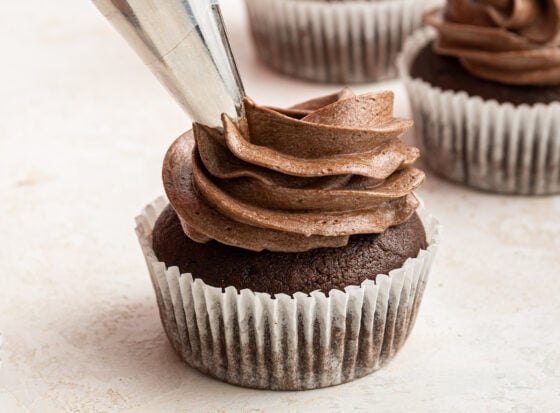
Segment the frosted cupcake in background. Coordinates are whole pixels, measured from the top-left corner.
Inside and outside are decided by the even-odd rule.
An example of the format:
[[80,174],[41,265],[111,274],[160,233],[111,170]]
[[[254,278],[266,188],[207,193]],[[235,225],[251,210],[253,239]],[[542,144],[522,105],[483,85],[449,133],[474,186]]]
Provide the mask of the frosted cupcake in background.
[[356,379],[379,369],[392,359],[409,335],[416,318],[438,241],[438,223],[422,209],[412,191],[424,181],[424,173],[412,166],[420,152],[403,144],[399,137],[413,122],[392,117],[393,95],[389,92],[356,96],[346,91],[283,110],[264,107],[244,98],[242,118],[237,122],[223,115],[223,128],[209,128],[199,124],[172,144],[163,163],[163,179],[170,206],[163,199],[147,207],[137,221],[137,231],[155,289],[163,325],[175,350],[188,364],[219,379],[238,385],[264,389],[299,390],[331,386]]
[[420,27],[423,12],[441,3],[441,0],[246,0],[251,30],[259,59],[265,64],[285,74],[313,81],[345,84],[349,83],[368,82],[396,77],[395,60],[407,36]]
[[416,134],[424,149],[424,157],[431,168],[442,177],[480,189],[502,193],[530,195],[542,195],[560,192],[560,78],[560,0],[449,0],[445,8],[434,10],[425,15],[425,22],[435,29],[420,30],[409,39],[399,60],[399,68],[408,90],[416,126]]

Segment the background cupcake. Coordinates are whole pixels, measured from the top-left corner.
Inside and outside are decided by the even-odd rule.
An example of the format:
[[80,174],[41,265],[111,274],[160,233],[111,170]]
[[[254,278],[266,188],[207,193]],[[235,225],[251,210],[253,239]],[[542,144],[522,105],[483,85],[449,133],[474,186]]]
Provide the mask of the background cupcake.
[[365,82],[390,78],[397,74],[393,63],[406,37],[421,25],[421,16],[424,11],[441,3],[441,0],[346,0],[340,1],[318,0],[246,0],[251,28],[259,60],[280,72],[293,76],[318,82],[345,83]]
[[244,99],[244,115],[238,123],[224,115],[223,130],[195,124],[194,130],[180,137],[170,148],[164,161],[163,182],[172,207],[161,201],[149,206],[138,219],[137,232],[150,270],[165,330],[176,351],[192,366],[224,381],[250,387],[289,390],[311,389],[343,383],[375,371],[387,363],[403,345],[414,324],[436,248],[438,228],[435,220],[423,211],[412,191],[423,182],[424,174],[412,166],[420,153],[400,142],[399,136],[412,122],[392,117],[393,93],[369,94],[357,97],[346,91],[285,110],[266,108]]
[[443,177],[480,189],[504,193],[531,195],[542,195],[560,192],[560,61],[560,0],[541,1],[513,0],[501,2],[484,1],[450,0],[445,8],[426,13],[425,21],[437,30],[427,29],[418,32],[406,43],[399,65],[408,90],[415,120],[417,135],[423,145],[425,158],[432,169]]

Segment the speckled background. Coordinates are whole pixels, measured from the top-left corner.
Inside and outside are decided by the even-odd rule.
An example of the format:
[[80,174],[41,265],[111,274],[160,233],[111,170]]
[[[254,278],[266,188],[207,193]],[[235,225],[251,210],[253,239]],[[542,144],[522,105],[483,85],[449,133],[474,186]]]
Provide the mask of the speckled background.
[[[420,194],[445,227],[444,237],[415,328],[407,344],[389,367],[367,378],[339,387],[301,393],[246,390],[215,381],[182,364],[164,337],[147,271],[134,232],[133,218],[145,204],[161,194],[160,171],[163,154],[172,140],[189,127],[189,120],[93,6],[87,0],[25,0],[0,3],[0,330],[2,337],[0,380],[0,412],[9,412],[306,412],[315,411],[446,412],[450,411],[553,412],[560,406],[560,299],[560,197],[529,199],[497,196],[471,191],[444,182],[430,174]],[[274,74],[255,63],[241,0],[225,0],[224,10],[248,93],[259,102],[277,105],[289,104],[337,89],[294,81]],[[397,114],[408,115],[408,104],[401,85],[396,82],[358,87],[357,92],[388,87],[396,89]]]

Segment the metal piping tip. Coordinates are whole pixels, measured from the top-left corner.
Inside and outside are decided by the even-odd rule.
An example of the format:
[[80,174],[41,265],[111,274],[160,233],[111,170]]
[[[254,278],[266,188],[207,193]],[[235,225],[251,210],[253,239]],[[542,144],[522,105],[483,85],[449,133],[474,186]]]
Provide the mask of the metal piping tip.
[[223,20],[217,0],[92,0],[101,12],[125,38],[145,63],[194,121],[212,127],[221,126],[221,114],[225,113],[234,118],[239,118],[241,111],[241,101],[245,94],[230,46]]

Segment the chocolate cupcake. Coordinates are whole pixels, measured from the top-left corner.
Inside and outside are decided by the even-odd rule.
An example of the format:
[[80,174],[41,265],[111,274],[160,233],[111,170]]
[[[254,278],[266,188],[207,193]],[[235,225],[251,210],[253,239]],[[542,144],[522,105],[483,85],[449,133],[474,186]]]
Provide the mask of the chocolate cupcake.
[[354,83],[388,79],[396,76],[395,59],[406,37],[421,25],[421,17],[424,11],[441,3],[441,0],[246,0],[251,30],[259,59],[265,64],[283,73],[296,77],[319,82],[342,83]]
[[399,69],[408,89],[418,137],[423,147],[425,158],[432,169],[443,177],[476,188],[500,193],[530,195],[546,195],[560,192],[560,26],[560,0],[536,2],[527,0],[485,1],[449,0],[446,7],[425,14],[425,21],[437,30],[427,29],[419,31],[408,40],[399,61]]
[[347,89],[341,93],[313,100],[286,110],[259,106],[246,97],[243,103],[243,115],[238,122],[224,115],[222,128],[211,128],[198,124],[172,144],[164,160],[163,179],[170,206],[162,199],[147,207],[137,221],[137,230],[155,289],[163,325],[174,348],[188,364],[219,379],[242,386],[284,390],[310,389],[340,384],[371,373],[386,364],[403,345],[415,321],[439,238],[437,222],[420,207],[413,191],[424,181],[424,173],[412,166],[420,152],[403,144],[398,138],[413,122],[392,117],[393,94],[388,92],[355,96]]

